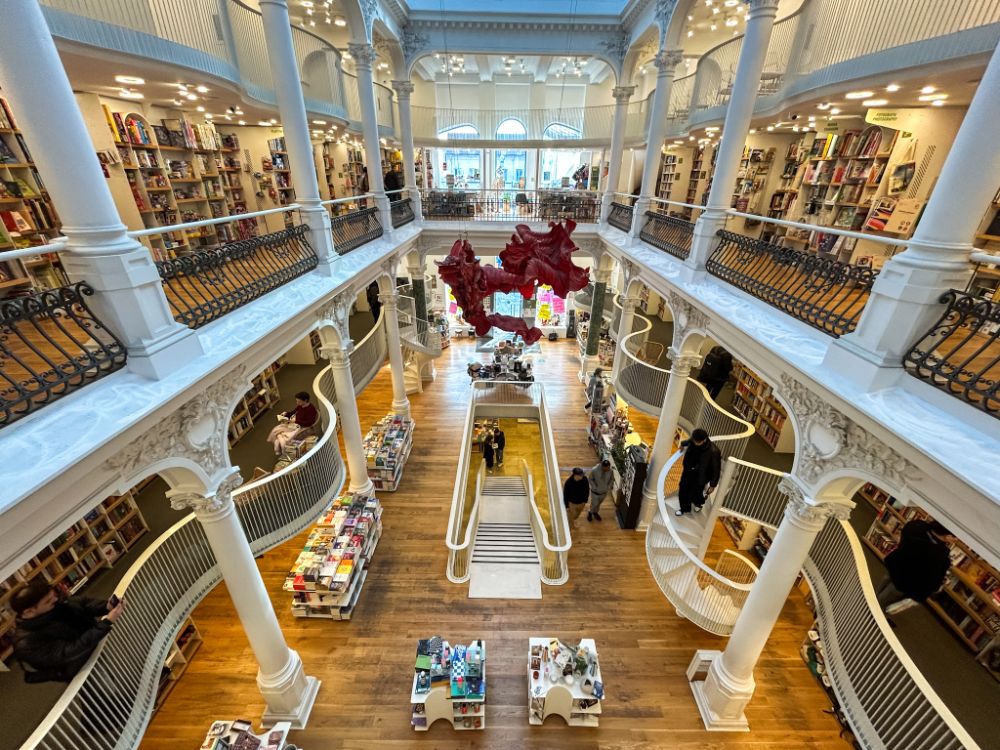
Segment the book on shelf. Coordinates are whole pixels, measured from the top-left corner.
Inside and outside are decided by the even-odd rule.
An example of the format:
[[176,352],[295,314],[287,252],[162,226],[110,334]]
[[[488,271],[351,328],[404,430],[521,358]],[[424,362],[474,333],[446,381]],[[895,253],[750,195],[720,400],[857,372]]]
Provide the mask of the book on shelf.
[[16,121],[6,99],[0,96],[0,128],[9,129],[17,129]]

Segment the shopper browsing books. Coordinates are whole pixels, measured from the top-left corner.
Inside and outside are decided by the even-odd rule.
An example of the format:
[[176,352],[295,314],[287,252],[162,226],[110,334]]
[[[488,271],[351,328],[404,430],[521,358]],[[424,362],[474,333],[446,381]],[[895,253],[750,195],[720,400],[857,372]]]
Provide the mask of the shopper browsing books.
[[599,513],[599,509],[605,498],[613,486],[614,478],[610,461],[606,459],[591,469],[588,475],[588,479],[590,494],[590,507],[587,514],[587,521],[595,519],[600,522],[602,519]]
[[684,451],[681,476],[678,496],[680,507],[674,514],[678,516],[691,512],[693,505],[695,512],[700,511],[708,496],[716,489],[721,473],[721,452],[710,440],[708,434],[704,429],[698,428],[691,433],[690,439],[682,442],[681,446]]
[[122,613],[125,604],[114,596],[109,602],[81,597],[62,600],[59,590],[37,579],[16,593],[10,604],[17,615],[16,628],[14,636],[14,653],[25,668],[25,681],[31,683],[54,681],[69,682],[83,666]]
[[486,463],[486,467],[489,473],[493,472],[496,457],[497,447],[493,433],[487,431],[483,444],[483,458]]
[[589,499],[590,492],[589,483],[583,469],[576,466],[564,484],[563,498],[568,514],[569,525],[573,526],[583,511]]
[[602,368],[596,368],[592,374],[587,386],[587,393],[588,401],[585,406],[585,409],[590,410],[592,404],[596,402],[600,406],[603,401],[603,383],[602,376],[603,372]]
[[505,434],[499,426],[493,430],[493,442],[495,446],[496,462],[499,467],[502,467],[504,462]]
[[301,439],[313,434],[313,429],[318,421],[318,412],[315,406],[310,403],[312,397],[306,392],[300,392],[295,395],[296,408],[278,414],[279,424],[272,429],[267,440],[273,444],[275,455],[281,455],[286,445],[293,439]]

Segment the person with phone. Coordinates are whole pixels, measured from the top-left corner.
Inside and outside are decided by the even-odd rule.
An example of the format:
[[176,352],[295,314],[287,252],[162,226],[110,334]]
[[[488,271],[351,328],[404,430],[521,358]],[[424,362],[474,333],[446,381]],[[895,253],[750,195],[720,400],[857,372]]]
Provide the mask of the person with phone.
[[54,682],[69,682],[83,666],[124,611],[124,603],[115,596],[106,601],[83,597],[64,598],[59,589],[37,579],[17,592],[11,600],[11,606],[17,616],[14,638],[14,654],[24,667],[26,683]]

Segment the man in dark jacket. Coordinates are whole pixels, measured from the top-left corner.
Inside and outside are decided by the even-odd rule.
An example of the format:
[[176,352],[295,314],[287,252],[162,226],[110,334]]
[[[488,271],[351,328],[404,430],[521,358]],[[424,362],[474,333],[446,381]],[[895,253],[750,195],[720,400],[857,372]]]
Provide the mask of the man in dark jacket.
[[573,526],[583,511],[588,502],[590,493],[588,480],[582,468],[576,466],[564,484],[564,504],[568,513],[569,524]]
[[717,397],[728,380],[733,367],[733,359],[730,353],[721,346],[714,346],[706,357],[700,370],[697,380],[706,386],[713,400]]
[[495,452],[497,465],[502,468],[504,462],[505,434],[499,426],[494,429],[493,436],[493,441],[496,446]]
[[900,530],[900,543],[884,560],[889,576],[877,593],[878,600],[883,609],[892,614],[914,605],[896,606],[906,600],[921,602],[925,600],[939,589],[950,567],[949,547],[933,533],[937,529],[939,533],[947,534],[943,527],[924,520],[910,520]]
[[378,282],[374,281],[366,288],[366,298],[369,304],[375,322],[377,322],[379,317],[382,305],[381,301],[379,298],[379,289]]
[[[384,188],[386,192],[396,191],[404,188],[404,179],[402,173],[398,171],[393,167],[384,174]],[[402,197],[398,195],[391,195],[390,200],[398,200]]]
[[123,611],[123,603],[97,600],[82,597],[66,600],[61,599],[59,592],[43,581],[35,581],[14,594],[11,605],[17,615],[14,643],[14,654],[26,667],[26,681],[34,683],[48,681],[69,682],[82,667]]
[[679,500],[680,508],[674,514],[678,516],[691,512],[693,506],[695,511],[700,511],[708,495],[716,489],[721,473],[721,452],[710,440],[705,429],[697,428],[691,434],[690,439],[682,442],[681,446],[684,451],[682,462],[683,467],[679,489]]

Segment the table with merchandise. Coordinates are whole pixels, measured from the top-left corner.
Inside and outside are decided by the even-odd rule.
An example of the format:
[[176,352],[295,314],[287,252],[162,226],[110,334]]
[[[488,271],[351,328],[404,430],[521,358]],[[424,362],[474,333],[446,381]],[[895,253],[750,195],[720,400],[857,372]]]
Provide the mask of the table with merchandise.
[[395,491],[401,479],[403,468],[410,454],[415,426],[415,421],[405,415],[389,414],[374,425],[365,436],[363,443],[366,459],[368,474],[376,490],[390,492]]
[[317,617],[338,620],[350,619],[367,576],[368,566],[381,534],[381,506],[377,498],[357,493],[338,496],[323,511],[283,584],[283,590],[293,593],[292,612],[295,617]]
[[561,716],[569,726],[598,727],[604,690],[596,646],[593,639],[585,638],[574,644],[547,637],[531,637],[529,641],[528,664],[529,724],[541,725],[547,717],[554,714]]
[[250,721],[240,719],[233,721],[215,721],[211,726],[199,750],[296,750],[295,746],[287,743],[287,735],[291,727],[290,722],[278,722],[270,730],[266,730],[260,734],[254,734]]
[[416,731],[427,731],[437,719],[447,719],[456,730],[479,730],[485,728],[486,676],[486,649],[483,640],[475,640],[467,646],[458,644],[452,645],[438,636],[418,641],[411,691],[411,724]]

